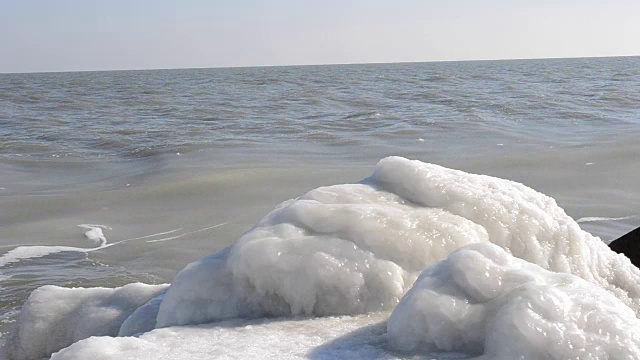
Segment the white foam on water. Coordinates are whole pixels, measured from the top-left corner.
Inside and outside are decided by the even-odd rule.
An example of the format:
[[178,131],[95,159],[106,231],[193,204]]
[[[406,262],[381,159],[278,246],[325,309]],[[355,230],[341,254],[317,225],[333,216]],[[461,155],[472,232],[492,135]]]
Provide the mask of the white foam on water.
[[75,252],[86,253],[107,247],[108,246],[102,246],[95,248],[85,248],[65,246],[41,246],[38,245],[34,246],[20,246],[13,249],[8,252],[1,257],[0,258],[0,267],[4,267],[8,264],[30,259],[42,257],[52,254],[62,252]]
[[8,264],[30,259],[42,257],[55,253],[66,252],[88,253],[94,251],[106,248],[116,244],[108,244],[102,229],[111,230],[109,226],[101,225],[81,224],[77,226],[86,229],[85,235],[87,239],[99,245],[93,248],[88,248],[65,246],[49,246],[43,245],[23,246],[19,246],[9,251],[0,257],[0,267],[4,267]]
[[86,238],[102,245],[106,245],[107,241],[102,230],[104,229],[108,230],[112,230],[111,228],[103,225],[81,224],[77,226],[89,230],[85,232]]
[[16,320],[12,318],[16,317],[14,316],[19,313],[17,310],[10,310],[12,311],[8,311],[2,314],[0,314],[0,323],[12,323],[16,321]]
[[183,230],[183,228],[178,228],[171,230],[142,236],[133,238],[130,238],[122,240],[112,243],[112,245],[114,245],[131,241],[146,239],[154,237],[166,235],[174,233]]
[[151,243],[158,242],[162,242],[176,239],[181,238],[185,236],[190,235],[208,230],[223,226],[228,224],[228,222],[223,222],[225,223],[222,223],[211,226],[196,230],[188,232],[175,236],[158,239],[150,240],[149,240],[145,242]]
[[588,359],[640,359],[640,323],[633,311],[610,293],[574,275],[549,272],[536,265],[513,257],[496,245],[486,243],[470,245],[454,252],[445,260],[425,271],[392,313],[387,326],[390,343],[394,349],[409,352],[453,351],[479,355],[484,359]]
[[594,222],[605,221],[615,221],[626,220],[640,217],[640,214],[637,214],[628,216],[620,217],[583,217],[575,221],[578,223]]
[[[87,239],[99,245],[93,248],[87,248],[67,246],[53,246],[43,245],[17,246],[0,257],[0,268],[8,264],[30,259],[42,257],[56,253],[67,252],[88,253],[131,241],[140,240],[171,234],[183,230],[182,228],[175,229],[134,238],[130,238],[110,243],[109,244],[102,230],[111,230],[113,228],[103,225],[81,224],[77,226],[86,229],[85,236]],[[220,224],[205,229],[201,229],[180,235],[180,237],[190,234],[199,232],[207,229],[217,227],[225,224]]]
[[[601,304],[608,310],[615,296],[620,316],[633,320],[640,311],[640,272],[625,256],[614,253],[599,239],[586,232],[550,198],[519,183],[487,176],[470,174],[438,166],[391,156],[379,162],[372,176],[360,183],[320,187],[298,198],[283,203],[267,215],[230,247],[190,264],[178,274],[162,299],[155,297],[144,304],[128,324],[143,323],[143,327],[126,326],[122,334],[142,332],[152,324],[154,314],[156,327],[209,323],[232,318],[251,318],[300,315],[313,316],[352,315],[394,309],[423,270],[445,259],[455,250],[471,244],[493,243],[510,255],[553,272],[572,274],[584,280],[571,282],[585,289],[585,294],[597,294],[588,287],[598,288],[607,295]],[[253,351],[232,346],[233,340],[245,347],[260,348],[251,334],[236,332],[228,348],[216,355],[222,357],[233,357],[234,351]],[[116,353],[140,343],[149,334],[171,334],[174,328],[155,330],[136,340],[129,338],[103,340],[116,347]],[[552,285],[537,289],[545,298],[563,295],[562,283],[551,283],[550,276],[534,275]],[[487,281],[487,289],[500,289],[504,278],[475,270],[478,282]],[[535,348],[537,339],[532,335],[517,340],[530,344],[513,351],[529,351],[527,346]],[[565,315],[569,319],[578,319],[583,308],[572,306]],[[32,334],[27,332],[7,342],[29,343]],[[273,346],[278,342],[288,343],[287,335],[274,333]],[[208,338],[193,340],[205,342],[217,337],[211,332],[197,333]],[[41,316],[36,313],[47,309],[43,308],[27,309],[27,316]],[[72,348],[79,350],[87,343],[104,341],[89,339]],[[463,264],[454,273],[465,273]],[[515,273],[520,263],[512,260]],[[147,350],[157,352],[157,348],[151,345]],[[587,337],[585,349],[592,345]]]

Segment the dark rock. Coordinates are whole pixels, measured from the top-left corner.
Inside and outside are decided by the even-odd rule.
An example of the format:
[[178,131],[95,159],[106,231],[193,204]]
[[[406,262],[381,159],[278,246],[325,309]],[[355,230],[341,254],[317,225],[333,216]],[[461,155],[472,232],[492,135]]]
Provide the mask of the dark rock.
[[636,229],[611,242],[608,246],[615,252],[623,254],[628,257],[631,261],[636,267],[640,267],[640,228],[636,228]]

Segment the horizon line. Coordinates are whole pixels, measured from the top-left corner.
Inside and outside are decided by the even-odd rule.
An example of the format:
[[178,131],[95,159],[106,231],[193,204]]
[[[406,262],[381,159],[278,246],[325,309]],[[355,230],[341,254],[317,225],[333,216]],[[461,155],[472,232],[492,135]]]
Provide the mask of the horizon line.
[[365,62],[326,63],[300,64],[266,65],[245,65],[223,66],[199,67],[201,66],[166,68],[162,67],[154,68],[125,68],[82,70],[39,71],[13,72],[4,72],[0,71],[0,75],[19,74],[44,74],[67,73],[113,72],[136,71],[184,70],[226,69],[259,68],[296,67],[329,66],[368,65],[402,64],[439,63],[468,62],[484,62],[517,61],[530,60],[528,61],[547,60],[578,59],[620,58],[635,57],[640,57],[640,54],[636,55],[614,55],[592,56],[547,57],[525,58],[473,59],[451,60],[433,60],[417,61]]

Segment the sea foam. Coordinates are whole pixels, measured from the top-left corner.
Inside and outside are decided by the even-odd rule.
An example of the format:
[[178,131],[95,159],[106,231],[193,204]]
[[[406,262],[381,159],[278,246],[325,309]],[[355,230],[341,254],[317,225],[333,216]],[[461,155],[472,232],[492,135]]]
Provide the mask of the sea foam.
[[98,245],[92,248],[86,248],[66,246],[28,245],[30,246],[17,246],[0,257],[0,268],[7,266],[9,264],[30,259],[42,257],[52,254],[63,252],[68,252],[87,253],[103,249],[115,245],[113,244],[108,244],[102,229],[112,230],[111,228],[103,225],[81,224],[77,226],[86,230],[85,235],[86,239]]
[[[229,248],[190,264],[180,272],[163,296],[153,295],[135,314],[135,322],[118,318],[119,324],[144,323],[140,328],[128,325],[118,331],[124,336],[144,331],[154,324],[158,327],[207,323],[233,318],[253,318],[298,315],[314,316],[351,315],[394,309],[424,269],[445,259],[456,249],[476,243],[492,243],[507,252],[486,263],[504,256],[512,256],[553,272],[572,274],[584,280],[574,282],[591,294],[594,302],[599,291],[610,295],[602,299],[607,310],[613,304],[622,308],[617,314],[628,321],[625,326],[631,328],[640,309],[640,272],[625,256],[614,253],[599,239],[586,232],[550,198],[519,183],[487,176],[473,174],[397,157],[389,157],[379,162],[372,176],[359,183],[321,187],[278,206]],[[487,268],[485,273],[471,271],[497,292],[510,292],[511,288],[501,288],[498,268]],[[551,284],[534,289],[552,298],[564,291],[546,271],[534,276]],[[428,334],[418,334],[404,346],[403,335],[391,336],[398,350],[419,347],[410,344],[428,342]],[[459,319],[476,345],[482,343],[483,332],[476,329],[472,318]],[[29,331],[22,331],[8,341],[10,356],[16,342],[27,344],[39,336]],[[48,309],[44,307],[26,307],[19,320],[19,329],[24,320]],[[435,308],[430,316],[448,318],[453,307],[446,303],[442,308]],[[579,319],[582,306],[567,307],[571,319]],[[518,339],[537,347],[534,335]],[[482,352],[479,345],[459,348],[474,353]],[[516,274],[525,262],[510,260]],[[419,308],[405,307],[404,314],[420,314]],[[100,335],[92,325],[82,336]],[[465,272],[464,262],[449,261],[461,268],[454,271]],[[394,321],[389,328],[392,335],[400,326]],[[588,340],[584,348],[600,346]],[[459,283],[442,284],[453,288]],[[443,276],[445,282],[454,280]],[[47,323],[40,329],[46,332]]]

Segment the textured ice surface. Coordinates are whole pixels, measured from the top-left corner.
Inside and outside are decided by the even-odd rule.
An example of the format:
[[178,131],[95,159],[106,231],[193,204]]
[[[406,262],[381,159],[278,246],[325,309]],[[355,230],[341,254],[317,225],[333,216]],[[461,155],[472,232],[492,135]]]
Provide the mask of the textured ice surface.
[[123,338],[95,337],[81,341],[52,356],[52,360],[71,360],[82,359],[103,360],[211,359],[285,359],[307,358],[326,359],[349,358],[380,358],[386,354],[385,327],[383,322],[389,313],[377,313],[368,315],[318,318],[312,319],[289,319],[229,320],[209,325],[172,327],[154,330],[137,338]]
[[[474,243],[493,243],[512,255],[551,271],[576,275],[620,300],[620,316],[640,313],[640,272],[625,256],[616,254],[597,238],[582,230],[552,199],[521,184],[488,176],[476,175],[397,157],[380,160],[372,176],[357,184],[338,185],[318,188],[296,199],[285,202],[268,214],[231,247],[190,264],[178,274],[164,296],[147,301],[158,294],[151,295],[135,306],[145,305],[138,310],[130,309],[131,319],[118,318],[119,324],[111,334],[129,335],[143,332],[152,326],[163,327],[208,323],[233,318],[252,318],[299,315],[311,316],[350,315],[393,309],[424,269],[444,259],[456,249]],[[9,350],[32,342],[46,353],[53,351],[43,344],[40,334],[57,328],[63,334],[87,327],[76,336],[64,336],[65,343],[95,334],[96,326],[89,317],[54,326],[45,321],[38,331],[22,331],[9,340]],[[39,307],[25,306],[17,329],[23,328],[24,319],[46,317],[47,305]],[[544,298],[564,294],[561,284],[555,283],[539,290]],[[522,351],[537,347],[535,335],[521,337]],[[501,288],[500,278],[483,279],[480,271],[478,281],[488,281],[488,288]],[[575,305],[566,316],[571,319],[580,317],[580,305]],[[119,340],[107,339],[126,347],[137,342],[133,339]],[[603,306],[608,309],[611,301],[603,297]],[[110,297],[106,292],[95,299]]]
[[40,359],[77,341],[95,335],[117,336],[123,322],[137,309],[149,300],[166,290],[167,285],[130,284],[119,288],[64,288],[53,286],[43,286],[32,292],[22,309],[16,327],[13,328],[6,345],[8,359]]
[[423,269],[443,259],[456,249],[471,243],[493,242],[513,255],[552,271],[572,273],[609,291],[637,312],[640,308],[640,272],[626,257],[614,253],[599,239],[582,230],[551,198],[516,182],[480,175],[475,175],[430,164],[390,156],[380,161],[373,175],[359,184],[339,185],[318,188],[296,199],[284,203],[267,215],[230,248],[189,265],[175,279],[161,305],[157,320],[159,326],[203,323],[226,318],[299,314],[314,315],[354,314],[393,308]]
[[477,355],[484,354],[483,358],[492,359],[631,359],[640,358],[640,323],[633,311],[610,293],[574,275],[549,272],[534,264],[512,257],[499,247],[492,244],[474,244],[456,251],[445,260],[425,271],[392,313],[387,326],[390,344],[397,350],[412,352],[421,351],[455,351]]
[[[351,316],[308,318],[290,318],[245,320],[241,319],[227,320],[212,324],[192,326],[180,326],[158,329],[147,333],[137,338],[129,337],[94,337],[80,341],[52,356],[51,360],[75,360],[79,359],[102,360],[183,360],[206,359],[262,359],[266,360],[295,359],[406,359],[406,354],[390,351],[386,339],[386,320],[389,314],[385,312]],[[456,360],[469,358],[463,354],[439,353],[427,353],[411,357],[416,360],[423,359]]]

